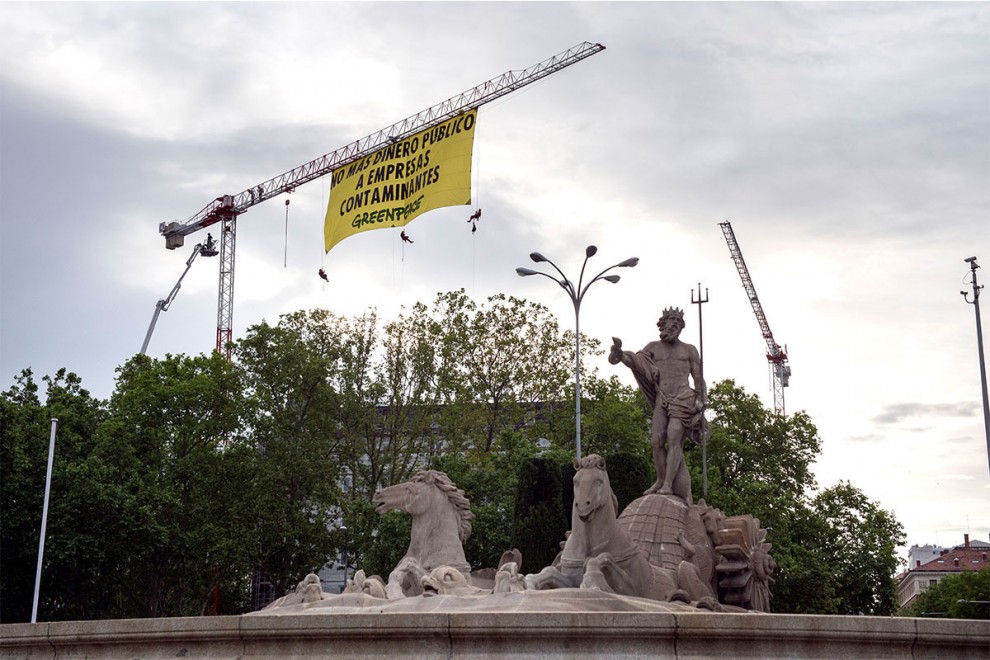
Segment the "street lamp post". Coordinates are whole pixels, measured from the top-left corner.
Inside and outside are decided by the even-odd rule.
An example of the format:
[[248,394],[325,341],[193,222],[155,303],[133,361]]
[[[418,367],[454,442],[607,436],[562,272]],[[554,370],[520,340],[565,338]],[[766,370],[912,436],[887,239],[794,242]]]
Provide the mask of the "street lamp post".
[[593,277],[587,284],[583,284],[583,279],[588,259],[596,254],[597,246],[589,245],[585,251],[585,257],[576,287],[553,262],[538,252],[531,253],[530,258],[537,263],[548,263],[560,275],[560,279],[543,272],[521,267],[516,269],[516,273],[520,276],[542,275],[555,282],[565,290],[572,301],[575,313],[575,389],[576,456],[579,460],[582,456],[580,404],[581,399],[580,380],[580,333],[579,316],[581,302],[590,285],[599,280],[604,280],[614,284],[620,280],[620,275],[604,275],[609,271],[617,267],[635,267],[639,261],[637,257],[630,258],[606,268]]
[[347,589],[348,558],[348,545],[349,547],[348,538],[348,529],[345,525],[341,525],[338,530],[343,533],[344,541],[344,546],[341,555],[343,566],[343,585],[342,592]]
[[986,371],[984,356],[982,332],[979,302],[980,292],[983,287],[978,285],[976,271],[979,267],[975,256],[963,260],[971,265],[973,301],[969,301],[967,291],[960,291],[966,301],[974,306],[976,321],[977,340],[981,379],[984,420],[988,454],[988,464],[990,464],[990,402],[988,402],[988,393]]

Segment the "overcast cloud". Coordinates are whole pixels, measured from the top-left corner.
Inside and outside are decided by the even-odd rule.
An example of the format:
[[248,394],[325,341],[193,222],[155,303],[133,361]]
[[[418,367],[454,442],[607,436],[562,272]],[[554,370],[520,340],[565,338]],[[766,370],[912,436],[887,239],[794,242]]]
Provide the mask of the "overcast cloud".
[[[960,543],[964,532],[987,541],[990,530],[990,477],[982,418],[974,312],[958,292],[969,289],[966,256],[990,263],[990,5],[943,3],[394,3],[1,3],[0,18],[0,384],[5,390],[23,367],[44,375],[66,366],[99,398],[111,395],[115,369],[139,349],[156,303],[174,285],[199,234],[180,250],[166,251],[157,224],[191,216],[220,194],[235,194],[511,69],[523,69],[582,41],[601,42],[608,50],[481,109],[474,158],[475,201],[485,215],[472,236],[466,207],[435,210],[407,227],[416,244],[402,246],[396,229],[366,232],[322,253],[322,222],[329,182],[312,182],[292,194],[286,249],[284,201],[275,199],[252,209],[239,220],[233,333],[293,310],[321,307],[355,315],[374,305],[388,319],[402,306],[462,287],[479,300],[498,291],[545,302],[565,325],[573,318],[569,301],[547,281],[515,277],[537,249],[574,274],[587,244],[596,243],[600,268],[634,255],[642,262],[616,285],[597,285],[582,305],[582,330],[606,343],[615,334],[634,347],[655,338],[655,321],[663,307],[678,305],[688,312],[684,339],[697,344],[697,309],[690,296],[699,283],[710,292],[704,311],[705,372],[711,382],[730,377],[772,406],[764,342],[717,223],[730,219],[776,339],[787,346],[793,372],[786,411],[805,410],[820,429],[824,450],[816,469],[822,487],[849,480],[905,523],[909,543]],[[149,354],[211,351],[216,336],[217,261],[196,262],[171,309],[160,318]],[[601,358],[599,372],[630,377]]]

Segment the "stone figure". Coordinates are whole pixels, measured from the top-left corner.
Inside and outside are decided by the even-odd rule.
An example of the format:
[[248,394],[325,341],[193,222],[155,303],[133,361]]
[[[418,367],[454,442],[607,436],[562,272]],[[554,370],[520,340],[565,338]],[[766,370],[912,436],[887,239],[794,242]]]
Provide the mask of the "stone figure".
[[461,571],[466,577],[470,576],[470,567],[465,558],[462,543],[470,537],[472,515],[469,503],[462,490],[458,489],[444,472],[432,470],[418,472],[410,481],[388,487],[377,492],[373,498],[378,513],[382,514],[392,510],[404,511],[412,515],[411,541],[403,559],[413,559],[424,572],[428,573],[438,566],[450,566]]
[[312,603],[321,601],[325,596],[323,593],[319,576],[311,572],[301,581],[297,585],[294,591],[276,600],[268,605],[265,609],[272,609],[305,603]]
[[719,535],[720,543],[717,547],[721,560],[716,569],[720,576],[719,586],[723,602],[752,610],[770,612],[771,587],[775,580],[772,576],[778,566],[769,553],[772,545],[766,541],[767,529],[761,528],[759,519],[748,514],[724,519]]
[[386,587],[386,594],[388,599],[392,600],[421,595],[423,592],[422,579],[430,574],[423,568],[415,557],[405,556],[390,573]]
[[494,586],[492,592],[495,593],[506,593],[521,592],[526,590],[525,576],[519,572],[518,565],[514,562],[510,561],[502,564],[496,573]]
[[638,543],[632,539],[618,522],[617,502],[609,482],[604,459],[595,453],[575,461],[574,493],[571,532],[566,541],[557,565],[545,568],[538,574],[526,576],[527,585],[534,589],[579,587],[597,589],[607,592],[662,601],[701,602],[714,609],[718,607],[711,589],[700,577],[696,566],[685,560],[672,569],[652,565]]
[[622,363],[631,369],[641,390],[653,409],[651,440],[652,452],[657,475],[656,482],[645,493],[673,494],[687,502],[691,502],[690,476],[684,458],[684,439],[690,437],[699,443],[707,440],[708,424],[702,413],[707,404],[707,387],[701,375],[701,365],[699,353],[695,347],[680,340],[679,336],[684,327],[683,310],[668,307],[657,323],[660,333],[660,340],[650,342],[639,352],[623,351],[621,340],[615,336],[608,359],[611,364]]
[[406,554],[390,574],[387,583],[358,569],[342,595],[323,594],[318,576],[310,573],[293,592],[271,604],[265,611],[319,607],[365,608],[404,603],[403,611],[434,606],[424,604],[423,597],[432,602],[448,598],[465,599],[464,606],[474,610],[490,607],[482,600],[512,598],[513,608],[526,599],[534,605],[543,602],[546,590],[567,589],[578,611],[591,590],[610,596],[594,596],[591,600],[626,598],[665,602],[677,606],[720,611],[769,610],[775,563],[759,520],[748,515],[728,517],[705,503],[691,504],[675,494],[650,493],[636,499],[620,515],[603,458],[594,453],[574,462],[572,526],[554,563],[536,574],[523,575],[519,569],[522,559],[518,549],[504,552],[497,568],[471,572],[461,545],[471,532],[469,501],[442,471],[421,471],[410,481],[380,490],[373,498],[379,513],[398,509],[412,514],[411,542]]
[[432,594],[471,596],[487,595],[492,593],[492,589],[485,589],[474,586],[462,572],[449,566],[440,566],[435,568],[427,575],[420,578],[424,595]]
[[363,593],[376,598],[383,599],[387,599],[386,586],[380,577],[376,575],[368,577],[364,570],[358,569],[352,579],[348,579],[346,586],[342,593]]

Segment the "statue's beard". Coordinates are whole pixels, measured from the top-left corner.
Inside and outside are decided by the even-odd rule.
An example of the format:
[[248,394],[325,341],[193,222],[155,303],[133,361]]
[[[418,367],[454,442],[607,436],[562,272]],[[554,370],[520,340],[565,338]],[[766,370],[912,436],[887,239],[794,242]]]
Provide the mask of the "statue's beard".
[[661,330],[660,337],[661,341],[669,343],[674,341],[679,335],[680,330],[673,329],[668,330]]

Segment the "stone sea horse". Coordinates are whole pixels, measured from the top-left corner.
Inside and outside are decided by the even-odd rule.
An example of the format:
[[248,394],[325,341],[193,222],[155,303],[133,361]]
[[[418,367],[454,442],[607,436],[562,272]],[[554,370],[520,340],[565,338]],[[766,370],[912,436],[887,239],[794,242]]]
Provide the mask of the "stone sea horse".
[[718,609],[718,604],[710,589],[700,577],[696,565],[683,560],[675,570],[651,565],[640,547],[617,521],[617,502],[610,485],[604,459],[594,453],[575,461],[574,494],[571,531],[564,545],[558,565],[545,568],[540,573],[526,576],[527,585],[534,589],[571,588],[591,588],[617,594],[666,601],[696,602],[703,607]]

